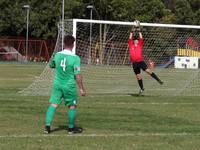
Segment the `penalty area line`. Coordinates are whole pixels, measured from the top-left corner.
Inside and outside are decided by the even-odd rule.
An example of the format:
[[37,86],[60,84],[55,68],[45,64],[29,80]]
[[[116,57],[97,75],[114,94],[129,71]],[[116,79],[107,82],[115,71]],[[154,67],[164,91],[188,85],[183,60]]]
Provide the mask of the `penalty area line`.
[[200,133],[192,134],[194,133],[186,133],[182,132],[184,133],[128,133],[126,134],[120,133],[112,134],[114,133],[108,134],[76,134],[72,135],[66,134],[29,134],[13,135],[0,135],[0,138],[34,138],[51,137],[126,137],[143,136],[200,136]]

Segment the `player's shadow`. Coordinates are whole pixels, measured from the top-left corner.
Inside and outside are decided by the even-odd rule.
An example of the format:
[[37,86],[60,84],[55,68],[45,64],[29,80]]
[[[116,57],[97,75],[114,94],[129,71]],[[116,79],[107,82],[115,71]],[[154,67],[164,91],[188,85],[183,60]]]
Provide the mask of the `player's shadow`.
[[143,95],[133,93],[129,93],[126,95],[136,97],[145,96]]
[[65,125],[62,125],[58,126],[58,127],[51,130],[51,132],[55,132],[63,130],[68,130],[68,127]]
[[152,97],[148,95],[143,95],[134,93],[129,93],[126,95],[134,97]]

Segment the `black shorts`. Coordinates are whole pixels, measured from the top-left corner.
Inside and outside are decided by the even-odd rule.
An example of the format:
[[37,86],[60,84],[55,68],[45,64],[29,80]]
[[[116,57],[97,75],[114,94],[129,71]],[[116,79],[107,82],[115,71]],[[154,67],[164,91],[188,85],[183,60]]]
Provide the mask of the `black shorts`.
[[139,62],[137,62],[132,64],[133,69],[136,75],[141,73],[141,69],[144,71],[148,68],[146,63],[143,61]]

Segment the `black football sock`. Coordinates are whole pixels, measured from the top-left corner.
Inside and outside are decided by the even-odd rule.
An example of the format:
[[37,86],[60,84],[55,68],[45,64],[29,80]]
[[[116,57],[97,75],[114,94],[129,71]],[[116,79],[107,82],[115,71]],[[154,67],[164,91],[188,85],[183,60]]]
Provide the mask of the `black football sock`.
[[142,80],[138,80],[138,83],[141,89],[145,89],[143,87],[143,80],[141,79]]
[[151,76],[153,78],[160,83],[161,82],[162,82],[155,73],[152,73]]

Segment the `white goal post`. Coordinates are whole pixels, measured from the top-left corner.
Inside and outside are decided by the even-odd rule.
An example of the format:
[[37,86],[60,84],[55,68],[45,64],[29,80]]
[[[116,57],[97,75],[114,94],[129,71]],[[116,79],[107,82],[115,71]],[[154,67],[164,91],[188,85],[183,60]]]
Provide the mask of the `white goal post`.
[[[74,19],[65,21],[65,34],[72,34],[76,39],[75,47],[74,47],[73,52],[80,56],[82,63],[82,71],[87,91],[90,94],[116,94],[127,95],[130,93],[138,93],[138,85],[135,79],[135,76],[132,70],[129,58],[128,39],[133,23],[133,22],[112,21],[96,20]],[[200,76],[199,69],[195,70],[179,69],[174,69],[174,60],[175,56],[196,57],[200,57],[200,50],[199,46],[200,42],[200,26],[196,25],[156,24],[158,23],[140,23],[144,39],[143,55],[147,64],[151,61],[155,64],[154,70],[165,83],[162,87],[160,86],[147,75],[143,76],[147,95],[166,95],[170,96],[179,95],[185,95],[200,96]],[[43,72],[37,80],[22,92],[26,94],[29,93],[37,95],[48,95],[51,86],[50,81],[53,75],[48,66],[47,66]],[[62,26],[59,24],[57,43],[56,42],[55,52],[61,51],[62,39]],[[92,28],[92,39],[90,36],[90,28]]]

